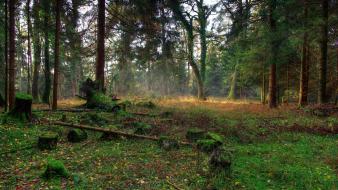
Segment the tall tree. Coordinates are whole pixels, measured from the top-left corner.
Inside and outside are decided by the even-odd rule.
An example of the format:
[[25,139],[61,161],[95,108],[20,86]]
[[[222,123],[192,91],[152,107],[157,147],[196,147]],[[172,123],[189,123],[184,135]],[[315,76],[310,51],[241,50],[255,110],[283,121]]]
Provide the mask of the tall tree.
[[44,62],[45,70],[44,68],[45,76],[45,86],[43,96],[42,98],[43,102],[49,104],[50,97],[51,83],[51,76],[49,56],[50,55],[49,50],[50,43],[49,42],[49,25],[50,5],[50,1],[48,0],[43,0],[44,14],[44,42],[45,40],[44,49]]
[[323,18],[321,29],[321,39],[320,43],[321,47],[321,55],[319,69],[319,83],[318,102],[321,104],[326,103],[326,95],[327,65],[327,55],[328,49],[327,45],[328,41],[328,0],[322,0],[322,20]]
[[57,108],[58,90],[58,82],[59,74],[60,56],[60,42],[61,24],[61,20],[60,16],[61,6],[62,0],[56,0],[55,15],[56,19],[55,28],[55,47],[54,52],[55,50],[54,57],[55,55],[54,68],[54,72],[53,91],[53,95],[52,110],[56,110]]
[[205,82],[206,70],[206,64],[207,48],[206,33],[207,19],[208,17],[207,8],[204,4],[204,1],[202,0],[198,0],[197,2],[196,0],[198,11],[198,18],[199,28],[200,46],[201,46],[200,59],[201,77],[203,82]]
[[105,44],[104,46],[105,40],[105,0],[98,0],[98,11],[97,30],[98,28],[97,37],[97,49],[96,68],[96,82],[97,80],[99,86],[99,90],[103,92],[104,90],[104,81],[105,77],[104,73],[105,63],[105,48],[104,50]]
[[15,96],[15,11],[16,1],[14,0],[10,0],[9,3],[9,74],[9,94],[8,92],[9,98],[9,109],[13,109],[14,108]]
[[275,15],[276,7],[276,0],[269,0],[269,6],[268,4],[269,14],[269,23],[271,35],[270,39],[271,43],[271,55],[270,60],[269,79],[269,108],[273,108],[277,107],[277,99],[276,92],[277,88],[276,83],[276,66],[278,47],[278,43],[273,34],[276,34],[276,19]]
[[181,3],[177,0],[172,0],[169,5],[173,12],[175,16],[182,24],[187,33],[187,38],[188,56],[188,60],[189,64],[192,68],[194,74],[197,81],[198,89],[198,98],[201,99],[205,99],[204,88],[204,86],[200,71],[197,64],[194,59],[194,32],[193,21],[192,17],[187,19],[184,15],[182,10]]
[[6,88],[4,90],[5,94],[4,96],[5,100],[5,111],[9,110],[8,109],[8,0],[5,0],[5,52],[4,50],[5,56],[5,77],[4,79],[5,83],[4,87]]
[[26,10],[27,26],[27,93],[30,94],[31,94],[31,67],[32,61],[31,44],[31,35],[32,27],[30,9],[30,4],[31,0],[27,0],[26,6]]
[[41,63],[41,50],[40,31],[41,29],[40,24],[41,26],[40,16],[39,11],[40,13],[40,1],[38,0],[34,0],[33,11],[34,22],[33,31],[33,38],[34,58],[34,71],[33,76],[32,91],[32,95],[34,100],[38,100],[39,98],[39,75]]
[[299,102],[299,106],[303,106],[307,105],[308,88],[309,74],[309,58],[308,60],[309,54],[308,35],[308,23],[308,4],[307,0],[304,0],[304,25],[303,23],[304,29],[303,39],[302,58],[301,63],[300,82]]

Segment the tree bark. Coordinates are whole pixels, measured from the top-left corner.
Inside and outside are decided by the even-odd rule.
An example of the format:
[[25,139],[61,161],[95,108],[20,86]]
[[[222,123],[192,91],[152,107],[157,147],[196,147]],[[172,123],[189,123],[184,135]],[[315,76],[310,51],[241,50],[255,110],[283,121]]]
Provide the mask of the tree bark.
[[[269,107],[272,108],[276,108],[277,106],[276,89],[277,91],[276,80],[276,61],[277,51],[278,45],[276,40],[274,35],[271,36],[273,36],[271,40],[271,56],[270,60],[269,79]],[[269,9],[270,32],[272,33],[276,33],[276,21],[274,17],[274,14],[276,6],[276,0],[270,0]]]
[[105,40],[104,42],[105,34],[105,0],[98,0],[98,15],[97,26],[98,24],[97,30],[98,28],[97,37],[97,48],[96,76],[96,81],[98,82],[99,86],[99,90],[102,92],[104,92],[104,83],[105,75],[104,77],[105,59],[105,48],[104,50],[105,44],[104,46]]
[[53,99],[52,106],[52,110],[56,110],[57,108],[58,90],[58,83],[59,73],[60,55],[60,37],[61,27],[60,12],[62,0],[56,0],[56,11],[55,9],[56,15],[56,20],[55,29],[56,27],[55,34],[55,50],[54,48],[55,53],[54,70],[53,92]]
[[31,0],[27,0],[26,8],[27,26],[27,94],[31,94],[31,67],[32,61],[31,44],[31,36],[32,26],[30,12],[30,4]]
[[34,16],[34,28],[33,37],[34,57],[34,71],[33,76],[32,93],[33,99],[37,101],[38,99],[39,101],[39,75],[41,63],[41,51],[40,32],[40,18],[39,14],[40,4],[39,0],[34,0],[33,14]]
[[320,43],[321,47],[321,55],[319,69],[319,83],[318,102],[319,104],[323,104],[327,102],[326,92],[327,72],[327,54],[328,48],[327,50],[328,36],[328,0],[322,0],[322,15],[323,23],[321,27],[321,39]]
[[5,87],[4,91],[5,93],[4,97],[5,99],[5,111],[9,110],[8,109],[8,0],[5,0],[5,74],[4,79],[5,83],[4,87]]
[[304,30],[305,30],[303,38],[303,48],[301,64],[300,81],[299,103],[299,106],[303,106],[307,105],[308,101],[307,102],[308,92],[308,88],[309,74],[308,67],[309,69],[308,56],[308,47],[309,49],[308,40],[307,24],[308,14],[308,5],[307,0],[305,0],[304,3]]
[[50,99],[51,81],[51,73],[50,69],[49,52],[49,21],[50,1],[48,0],[43,0],[44,10],[44,36],[45,44],[44,51],[45,61],[44,59],[45,67],[45,86],[42,100],[43,100],[44,103],[48,104],[50,103]]
[[8,92],[9,98],[9,108],[10,110],[14,108],[15,98],[15,7],[16,1],[14,0],[10,0],[9,3],[9,94]]
[[197,1],[198,13],[198,20],[200,27],[199,31],[201,51],[200,54],[200,62],[201,72],[201,76],[203,83],[205,82],[206,74],[206,60],[207,50],[206,33],[206,29],[207,19],[206,10],[204,6],[203,0],[199,1]]

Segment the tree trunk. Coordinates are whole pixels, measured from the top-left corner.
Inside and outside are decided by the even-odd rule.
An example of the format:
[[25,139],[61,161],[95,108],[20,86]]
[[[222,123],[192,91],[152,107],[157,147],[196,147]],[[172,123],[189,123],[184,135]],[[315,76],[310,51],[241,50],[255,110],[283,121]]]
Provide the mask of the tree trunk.
[[48,104],[50,103],[50,99],[51,81],[51,75],[49,57],[49,17],[50,5],[50,1],[48,0],[43,0],[44,10],[45,14],[44,15],[44,33],[45,47],[44,51],[45,61],[44,59],[45,67],[45,85],[43,97],[42,99],[44,103]]
[[9,3],[9,94],[8,92],[9,98],[9,108],[10,110],[14,108],[15,98],[15,4],[16,4],[14,0],[10,0]]
[[26,94],[22,94],[18,93],[15,98],[15,105],[11,110],[9,114],[21,120],[26,120],[31,121],[32,117],[32,98],[31,96]]
[[303,48],[301,64],[300,81],[299,103],[299,106],[303,106],[307,105],[308,89],[309,74],[308,67],[309,69],[308,56],[308,47],[309,49],[308,40],[307,23],[308,15],[308,5],[307,0],[305,0],[304,3],[304,19],[305,25],[304,23],[305,30],[303,38]]
[[228,99],[233,100],[237,99],[236,98],[236,89],[237,85],[236,87],[237,83],[236,85],[237,79],[237,65],[235,65],[235,70],[232,76],[231,84],[230,86],[230,90],[228,95]]
[[33,99],[37,101],[38,99],[39,101],[39,74],[41,63],[41,51],[40,32],[40,15],[39,17],[40,4],[39,0],[34,0],[33,15],[34,13],[34,29],[33,36],[34,56],[34,71],[33,76],[32,93]]
[[200,62],[201,72],[201,76],[203,83],[205,82],[206,74],[206,59],[207,51],[206,32],[206,28],[207,20],[206,11],[203,4],[203,0],[197,2],[198,12],[198,20],[200,27],[199,31],[201,51],[200,54]]
[[4,79],[5,83],[4,87],[6,88],[4,90],[5,94],[4,96],[5,100],[5,111],[9,110],[8,109],[8,0],[5,0],[5,77]]
[[55,11],[56,15],[56,20],[55,29],[56,27],[55,34],[55,47],[54,51],[55,51],[54,57],[55,55],[54,68],[54,72],[53,91],[53,95],[52,110],[56,110],[57,108],[58,90],[58,82],[59,74],[60,56],[60,37],[61,27],[60,12],[62,0],[56,0],[56,7]]
[[27,68],[27,94],[31,94],[31,67],[32,61],[31,44],[31,36],[32,26],[30,14],[30,4],[31,0],[27,0],[26,8],[27,26]]
[[105,75],[104,77],[105,59],[104,41],[105,35],[105,0],[98,0],[98,19],[97,21],[98,25],[97,30],[98,28],[97,37],[97,48],[96,76],[96,81],[98,82],[99,86],[99,90],[102,92],[104,92],[104,81]]
[[[272,52],[270,60],[269,81],[269,107],[272,108],[276,108],[277,106],[276,92],[277,88],[276,83],[276,61],[277,49],[278,45],[276,41],[276,39],[271,39],[271,50]],[[276,21],[274,17],[274,14],[276,6],[276,0],[271,0],[270,4],[269,5],[269,9],[270,15],[269,13],[270,29],[271,33],[276,33]],[[275,38],[274,34],[273,37],[271,38]]]
[[328,36],[328,0],[322,0],[322,15],[323,23],[321,29],[321,43],[320,41],[321,47],[321,56],[319,68],[319,86],[318,99],[318,103],[321,104],[326,103],[326,94],[327,66],[327,54],[328,48],[327,50]]

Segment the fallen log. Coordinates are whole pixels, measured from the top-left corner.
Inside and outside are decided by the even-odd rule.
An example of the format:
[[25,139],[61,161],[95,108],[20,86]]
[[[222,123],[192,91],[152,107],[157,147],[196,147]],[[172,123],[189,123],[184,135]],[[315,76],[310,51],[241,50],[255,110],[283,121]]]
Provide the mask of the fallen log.
[[33,110],[33,112],[48,112],[50,111],[53,112],[51,111],[56,112],[54,111],[59,112],[72,112],[76,113],[81,112],[94,112],[97,110],[89,109],[83,108],[85,109],[56,109],[58,110],[45,109]]
[[[160,139],[161,138],[150,136],[140,135],[136,134],[132,134],[114,130],[102,128],[88,126],[69,123],[58,121],[49,121],[48,124],[51,125],[56,125],[68,127],[81,129],[94,131],[108,133],[126,137],[129,138],[134,138],[145,139],[155,141],[159,141]],[[182,145],[185,145],[192,146],[192,144],[188,142],[181,141],[177,142]]]

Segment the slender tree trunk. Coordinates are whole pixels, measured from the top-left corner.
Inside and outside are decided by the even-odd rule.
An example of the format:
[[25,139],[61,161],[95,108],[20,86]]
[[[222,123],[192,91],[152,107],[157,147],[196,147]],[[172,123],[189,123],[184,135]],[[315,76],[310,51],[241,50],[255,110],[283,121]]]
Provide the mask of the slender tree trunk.
[[261,96],[261,103],[264,105],[266,102],[266,93],[264,92],[266,92],[265,88],[266,89],[265,85],[266,86],[265,72],[265,68],[263,67],[262,77],[262,81]]
[[28,65],[27,72],[27,93],[30,94],[31,94],[31,67],[32,61],[31,44],[31,37],[32,25],[30,15],[30,4],[31,0],[27,0],[26,8],[27,26],[27,61],[27,67]]
[[304,19],[305,25],[304,23],[305,29],[305,30],[303,38],[303,48],[301,64],[300,81],[299,103],[299,106],[303,106],[307,105],[308,101],[307,99],[308,93],[308,88],[309,74],[308,67],[309,69],[308,56],[308,47],[309,49],[308,41],[307,22],[308,9],[308,5],[307,0],[305,0],[304,3]]
[[9,108],[10,110],[14,108],[15,98],[15,7],[16,1],[14,0],[10,0],[9,3],[9,94]]
[[337,48],[336,46],[336,92],[335,103],[337,106],[338,102],[338,44],[336,44]]
[[321,104],[326,103],[326,92],[327,72],[327,55],[328,47],[327,49],[328,37],[328,0],[322,0],[322,14],[323,22],[321,30],[321,43],[320,41],[321,47],[321,56],[319,68],[319,82],[318,103]]
[[[277,91],[276,78],[276,60],[278,44],[277,44],[275,39],[271,39],[271,48],[272,53],[271,57],[269,73],[269,107],[272,108],[276,108],[277,106],[276,89]],[[270,0],[269,10],[270,14],[269,13],[270,27],[271,33],[276,33],[276,21],[274,17],[274,14],[276,6],[276,0]]]
[[49,59],[49,43],[49,17],[50,5],[50,1],[48,0],[43,0],[45,14],[44,15],[44,35],[45,45],[44,49],[45,61],[44,59],[45,67],[45,86],[44,90],[43,99],[42,97],[43,102],[49,104],[50,102],[51,81],[51,79],[50,62]]
[[98,22],[97,42],[97,50],[96,76],[96,81],[98,82],[100,91],[104,92],[104,83],[105,75],[104,77],[105,59],[104,41],[105,35],[105,0],[98,0],[98,19],[97,24]]
[[230,90],[228,95],[228,99],[234,100],[236,99],[236,95],[237,79],[237,63],[235,66],[235,70],[232,76],[231,84],[230,86]]
[[35,0],[34,3],[33,13],[34,15],[34,31],[33,36],[34,56],[34,71],[33,76],[32,93],[33,99],[37,101],[39,100],[39,74],[41,63],[41,51],[40,32],[40,18],[39,14],[40,4],[39,0]]
[[200,62],[201,72],[201,76],[203,83],[205,82],[206,74],[206,59],[207,51],[206,32],[206,26],[207,22],[206,9],[205,11],[203,0],[199,1],[197,1],[198,13],[198,20],[200,27],[199,31],[201,51],[200,54]]
[[59,74],[60,56],[60,39],[61,25],[60,12],[62,0],[56,0],[56,10],[55,8],[56,16],[56,20],[55,29],[56,27],[55,34],[55,47],[54,51],[55,51],[54,57],[55,55],[54,68],[54,74],[53,91],[53,95],[52,110],[56,110],[57,109],[58,91],[58,84]]
[[8,0],[5,0],[5,79],[4,77],[5,85],[5,90],[4,88],[5,96],[4,94],[5,102],[5,111],[9,110],[8,109]]

